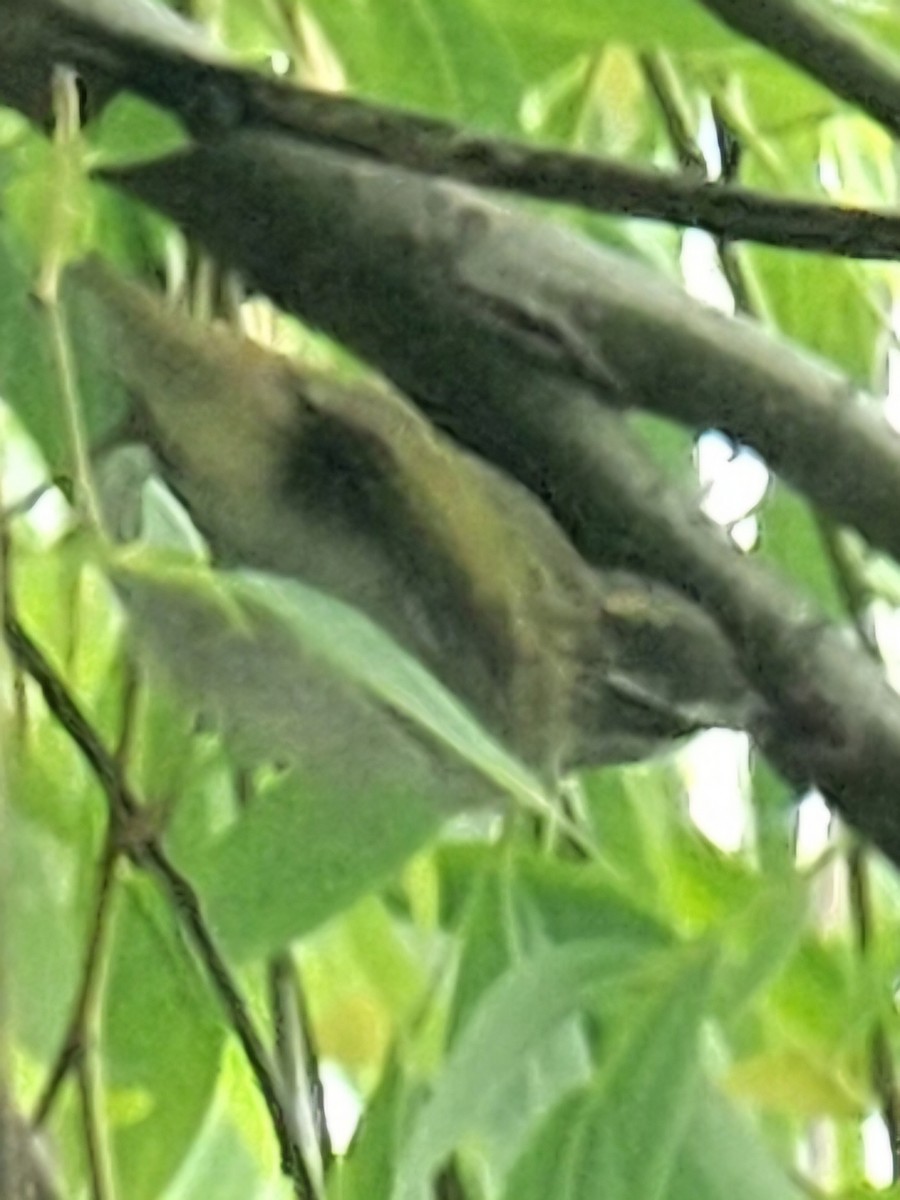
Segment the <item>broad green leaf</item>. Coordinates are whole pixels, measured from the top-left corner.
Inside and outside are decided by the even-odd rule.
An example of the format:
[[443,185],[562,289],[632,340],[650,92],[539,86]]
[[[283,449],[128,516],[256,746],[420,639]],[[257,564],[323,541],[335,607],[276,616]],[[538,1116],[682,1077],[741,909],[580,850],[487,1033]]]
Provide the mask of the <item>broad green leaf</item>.
[[481,871],[473,874],[470,885],[467,909],[460,931],[461,952],[453,998],[450,1023],[450,1036],[465,1025],[468,1018],[477,1007],[484,993],[517,959],[517,951],[521,954],[521,932],[515,920],[511,896],[514,886],[511,866],[505,870],[503,861],[498,862],[496,852],[480,854]]
[[749,1122],[719,1093],[709,1086],[701,1090],[694,1117],[665,1200],[802,1200],[804,1194],[776,1163]]
[[295,1194],[289,1182],[279,1171],[277,1146],[261,1096],[236,1046],[232,1044],[226,1051],[215,1096],[187,1158],[160,1200],[193,1200],[207,1196],[215,1200],[295,1200]]
[[875,124],[858,112],[850,112],[825,124],[822,130],[822,149],[827,161],[833,160],[837,168],[839,184],[835,198],[843,204],[883,208],[890,207],[895,194],[897,179],[893,156],[893,140],[888,132]]
[[[699,1034],[710,1000],[714,961],[708,954],[691,951],[672,973],[619,1029],[624,1043],[612,1052],[612,1061],[591,1086],[563,1103],[563,1111],[572,1125],[571,1133],[561,1129],[559,1113],[552,1114],[511,1175],[504,1195],[509,1200],[550,1195],[566,1200],[630,1200],[660,1200],[669,1195],[669,1183],[691,1125],[699,1081]],[[549,1139],[562,1136],[559,1148]]]
[[711,51],[720,53],[741,45],[727,30],[698,5],[688,0],[660,0],[636,5],[630,0],[608,0],[602,5],[586,5],[580,0],[562,0],[550,6],[520,5],[514,0],[480,0],[480,7],[495,19],[513,46],[530,80],[548,75],[567,61],[608,41],[621,41],[643,49],[654,48],[661,43],[674,50]]
[[494,847],[477,845],[449,845],[440,847],[436,859],[441,881],[445,924],[452,928],[467,917],[482,888],[485,905],[491,900],[505,910],[507,945],[498,952],[505,958],[516,943],[522,951],[540,942],[563,943],[605,936],[632,942],[636,953],[649,953],[672,944],[671,931],[648,911],[641,894],[632,894],[609,876],[601,866],[560,862],[534,850],[516,849],[499,856]]
[[[741,256],[750,277],[761,313],[781,334],[835,365],[864,387],[879,386],[888,318],[882,270],[838,258],[763,246],[746,246]],[[820,120],[792,127],[781,114],[780,132],[769,134],[745,156],[742,182],[752,186],[831,203],[841,202],[841,195],[827,195],[821,183],[823,164],[823,138]],[[881,197],[869,196],[869,203],[878,203]]]
[[[482,876],[472,882],[473,896],[461,933],[462,947],[453,1000],[448,1041],[451,1050],[459,1036],[464,1036],[468,1021],[476,1016],[486,991],[507,972],[554,940],[587,939],[594,936],[616,937],[640,927],[640,920],[630,921],[625,904],[612,903],[609,924],[604,921],[603,900],[611,898],[577,886],[584,872],[570,869],[543,856],[510,853],[501,857],[482,848]],[[532,1125],[557,1099],[590,1077],[590,1047],[581,1021],[572,1017],[550,1033],[523,1059],[517,1076],[500,1089],[481,1120],[477,1147],[467,1147],[467,1159],[482,1179],[494,1179],[497,1189],[520,1151]]]
[[[604,938],[631,946],[637,962],[670,944],[671,934],[646,913],[639,902],[609,881],[603,869],[557,861],[535,851],[513,850],[499,857],[494,849],[477,846],[446,846],[437,855],[448,918],[468,899],[460,933],[463,943],[453,1010],[452,1037],[465,1037],[469,1020],[477,1019],[480,1002],[503,973],[549,944],[569,944]],[[520,1074],[499,1092],[481,1122],[477,1150],[470,1150],[469,1158],[477,1158],[480,1173],[495,1178],[498,1186],[525,1143],[531,1124],[559,1097],[588,1077],[590,1062],[589,1045],[580,1021],[569,1019],[534,1049],[522,1063]]]
[[291,1200],[292,1194],[289,1182],[281,1177],[274,1166],[264,1172],[246,1144],[242,1129],[224,1114],[217,1113],[201,1132],[182,1169],[160,1200],[194,1200],[198,1197],[207,1196],[220,1200]]
[[580,1179],[577,1161],[588,1121],[586,1115],[592,1095],[588,1088],[576,1090],[551,1109],[533,1138],[511,1172],[503,1199],[514,1197],[518,1200],[543,1200],[551,1196],[556,1200],[568,1200],[588,1194],[585,1189],[596,1181]]
[[14,242],[7,227],[0,225],[0,332],[0,396],[13,408],[24,427],[34,439],[50,466],[58,468],[69,463],[61,416],[57,380],[54,374],[45,327],[31,295],[32,279],[25,253]]
[[155,1200],[191,1150],[213,1097],[225,1035],[212,990],[174,923],[172,913],[147,879],[129,879],[117,915],[104,996],[100,1045],[106,1089],[106,1112],[111,1124],[113,1156],[118,1183],[117,1194],[136,1200]]
[[60,1049],[83,972],[90,909],[96,885],[96,867],[102,837],[103,801],[65,737],[46,718],[32,719],[26,744],[5,758],[0,786],[0,925],[3,941],[1,978],[5,1029],[45,1072]]
[[778,57],[747,42],[735,43],[736,50],[728,62],[732,70],[724,82],[721,56],[707,53],[691,54],[688,60],[693,76],[704,91],[716,97],[750,153],[770,137],[779,138],[815,126],[839,109],[840,101],[822,85]]
[[[138,628],[178,683],[220,716],[252,755],[300,764],[305,772],[344,771],[344,781],[401,783],[464,803],[479,797],[478,778],[485,780],[481,795],[508,793],[529,807],[544,808],[543,788],[529,771],[489,736],[429,673],[364,616],[338,601],[293,580],[250,573],[217,573],[168,561],[157,555],[134,552],[121,556],[110,571]],[[346,756],[362,743],[365,753]]]
[[891,992],[874,988],[857,955],[840,940],[817,941],[807,937],[785,970],[773,982],[767,997],[780,1037],[809,1052],[821,1062],[838,1061],[845,1065],[853,1056],[863,1063],[874,1023],[885,1016],[885,1005]]
[[251,575],[215,575],[206,569],[166,565],[145,555],[114,567],[114,578],[145,642],[187,694],[219,718],[237,750],[253,761],[288,763],[294,770],[272,780],[263,797],[210,850],[205,846],[190,867],[200,881],[218,931],[234,954],[263,954],[311,929],[383,882],[436,832],[449,807],[509,794],[539,804],[542,792],[525,769],[494,743],[425,671],[358,613],[300,585]]
[[[629,784],[630,767],[610,767],[583,773],[580,778],[593,832],[599,847],[600,860],[621,878],[632,893],[641,895],[649,908],[656,909],[660,883],[648,829],[658,806],[655,788],[647,788],[646,803]],[[672,803],[670,797],[661,810],[666,812]]]
[[776,978],[795,954],[809,920],[810,882],[807,877],[795,873],[778,877],[760,877],[758,890],[747,905],[724,922],[720,933],[728,955],[722,967],[716,999],[717,1010],[725,1022],[743,1012],[754,995]]
[[[584,1195],[603,1195],[610,1200],[640,1196],[644,1200],[659,1200],[668,1195],[670,1180],[692,1121],[700,1078],[699,1038],[702,1024],[709,1014],[715,962],[706,950],[698,957],[696,949],[681,952],[679,966],[630,1021],[624,1033],[625,1047],[614,1054],[609,1074],[601,1073],[586,1128],[582,1132],[580,1151],[582,1177],[595,1181]],[[601,1179],[605,1185],[601,1194],[595,1186]]]
[[441,812],[416,786],[405,788],[399,779],[389,786],[365,782],[364,763],[353,783],[302,772],[272,783],[218,841],[195,861],[186,849],[181,853],[203,895],[210,922],[229,953],[239,958],[261,957],[308,933],[387,881],[440,828]]
[[27,245],[42,267],[49,263],[61,266],[83,253],[91,238],[93,219],[93,202],[86,167],[84,144],[79,139],[66,142],[52,141],[33,134],[20,147],[15,171],[4,191],[3,200],[4,217],[9,226]]
[[345,66],[352,90],[402,106],[447,114],[486,128],[514,129],[521,87],[514,59],[491,17],[476,0],[456,0],[450,5],[438,0],[382,0],[378,3],[355,3],[350,0],[307,0],[307,5]]
[[628,881],[647,909],[675,930],[693,931],[718,921],[750,902],[760,883],[744,861],[717,848],[703,836],[688,816],[684,785],[674,761],[646,763],[614,771],[591,772],[583,780],[601,855],[618,877]]
[[529,1056],[571,1016],[600,997],[619,992],[641,964],[631,944],[617,937],[593,942],[573,942],[541,951],[503,975],[489,991],[452,1048],[430,1100],[418,1115],[402,1154],[391,1200],[420,1200],[433,1172],[454,1148],[470,1138],[477,1140],[499,1094],[517,1078]]
[[[40,449],[51,472],[66,474],[71,471],[71,457],[64,416],[60,373],[51,351],[49,322],[31,293],[35,282],[35,266],[6,225],[0,224],[0,396],[11,406]],[[124,397],[111,380],[109,370],[90,354],[97,341],[90,331],[90,315],[82,305],[68,304],[63,308],[70,344],[77,346],[78,393],[82,406],[81,416],[90,443],[98,441],[117,424],[124,412]]]
[[130,162],[162,155],[175,151],[187,143],[187,135],[175,117],[159,107],[127,93],[122,93],[106,106],[98,121],[91,126],[91,146],[103,164],[120,160]]
[[745,252],[752,266],[753,283],[761,296],[764,314],[783,335],[840,368],[862,386],[870,388],[878,386],[882,363],[888,318],[883,306],[884,294],[880,270],[832,257],[759,246]]

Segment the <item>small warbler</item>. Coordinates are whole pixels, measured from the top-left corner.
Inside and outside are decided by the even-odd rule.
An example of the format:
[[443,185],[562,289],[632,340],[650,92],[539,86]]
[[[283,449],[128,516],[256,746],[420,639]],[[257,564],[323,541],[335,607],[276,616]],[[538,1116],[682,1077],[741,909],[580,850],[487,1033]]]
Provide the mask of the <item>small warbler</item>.
[[415,407],[383,383],[339,380],[307,369],[242,337],[235,329],[200,325],[93,260],[70,270],[69,287],[96,307],[109,361],[134,403],[138,429],[159,458],[162,472],[221,562],[296,577],[359,608],[416,656],[500,739],[546,777],[588,765],[643,758],[681,735],[707,725],[746,726],[758,704],[736,667],[728,642],[703,611],[668,587],[625,572],[595,570],[582,559],[541,503],[525,488],[434,429]]

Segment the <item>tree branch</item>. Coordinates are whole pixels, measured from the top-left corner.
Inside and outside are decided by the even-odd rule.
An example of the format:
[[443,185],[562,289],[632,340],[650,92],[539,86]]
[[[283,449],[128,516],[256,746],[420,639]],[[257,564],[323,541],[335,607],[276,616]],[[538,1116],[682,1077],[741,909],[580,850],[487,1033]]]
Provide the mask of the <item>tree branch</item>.
[[[567,402],[574,388],[616,408],[642,406],[701,431],[715,427],[755,449],[778,473],[838,522],[856,527],[870,542],[900,559],[900,438],[849,381],[744,319],[730,319],[692,300],[660,277],[553,224],[492,206],[470,191],[304,144],[284,136],[244,133],[104,177],[155,206],[282,306],[323,329],[381,369],[444,426],[502,465],[518,422]],[[501,421],[497,446],[485,446],[492,411]]]
[[[552,336],[572,322],[576,338],[596,337],[596,331],[577,329],[577,306],[598,311],[607,327],[600,348],[628,385],[626,397],[607,391],[606,402],[644,405],[700,430],[716,427],[757,450],[775,470],[839,522],[855,526],[873,544],[900,558],[900,442],[882,419],[873,414],[845,382],[743,324],[726,322],[697,305],[681,304],[652,277],[636,273],[624,293],[618,282],[610,285],[594,250],[589,254],[598,269],[567,293],[552,276],[553,305],[546,323]],[[302,91],[120,37],[113,41],[118,66],[130,84],[159,92],[157,98],[188,113],[208,106],[210,86],[222,104],[219,79],[236,80],[241,95],[232,98],[237,111],[253,110],[252,88],[279,98],[290,116],[292,104],[321,116],[325,130],[335,114],[357,113],[368,134],[361,144],[371,149],[384,137],[388,158],[399,137],[382,111],[349,101]],[[536,222],[508,219],[509,234],[530,230],[535,252],[532,262],[523,250],[520,295],[529,296],[546,258],[557,250]],[[283,138],[268,137],[269,145],[293,148],[296,166],[273,167],[273,188],[286,178],[297,192],[302,185],[301,166],[322,178],[314,156],[327,153]],[[370,181],[378,168],[350,156],[333,159],[344,166],[330,174],[332,184],[352,188],[360,180],[370,195],[377,190]],[[216,169],[215,157],[228,159],[227,147],[239,139],[226,138],[221,151],[214,148],[182,163],[181,175],[195,171],[194,181],[181,179],[178,187],[203,190],[203,171]],[[243,179],[229,193],[229,211],[220,220],[248,221],[256,217]],[[458,227],[469,208],[464,193],[441,189],[442,217]],[[685,193],[715,209],[729,189],[680,180]],[[418,205],[429,184],[416,175],[403,175],[405,191],[416,192],[408,208]],[[281,233],[268,221],[265,234],[274,254],[280,241],[290,245],[290,227]],[[152,190],[153,167],[142,175],[121,177],[126,184]],[[430,219],[418,248],[424,257],[435,238],[434,221]],[[741,234],[729,217],[717,226],[729,242]],[[395,202],[376,222],[407,220]],[[331,197],[313,189],[315,205],[329,206]],[[667,358],[665,387],[658,384],[661,358]],[[160,184],[179,171],[160,165]],[[665,354],[645,352],[662,337]],[[96,46],[81,49],[83,56],[101,53]],[[338,222],[334,221],[335,238],[346,237]],[[265,203],[279,207],[278,197],[270,193]],[[809,214],[801,207],[796,214],[804,225]],[[207,189],[206,202],[216,204],[216,194]],[[362,203],[364,219],[372,206],[370,200]],[[495,211],[492,222],[499,227],[504,219]],[[261,277],[264,291],[273,288]]]
[[897,137],[900,133],[900,66],[865,36],[829,17],[821,6],[805,0],[700,0],[701,4],[728,26],[792,63],[837,95],[862,109]]
[[[452,123],[372,103],[297,87],[216,61],[191,57],[179,48],[117,30],[49,0],[43,0],[44,23],[26,44],[15,49],[15,70],[0,76],[0,99],[33,115],[36,80],[55,60],[72,64],[86,75],[103,97],[123,86],[177,113],[191,133],[202,139],[243,128],[286,132],[303,140],[431,175],[449,177],[477,186],[518,193],[609,214],[651,219],[702,230],[733,242],[747,240],[800,250],[864,259],[895,259],[900,251],[900,218],[895,213],[834,206],[805,200],[781,198],[738,186],[710,188],[701,180],[586,155],[475,133]],[[0,13],[11,8],[17,26],[22,0],[0,0]],[[12,53],[0,47],[0,68]]]

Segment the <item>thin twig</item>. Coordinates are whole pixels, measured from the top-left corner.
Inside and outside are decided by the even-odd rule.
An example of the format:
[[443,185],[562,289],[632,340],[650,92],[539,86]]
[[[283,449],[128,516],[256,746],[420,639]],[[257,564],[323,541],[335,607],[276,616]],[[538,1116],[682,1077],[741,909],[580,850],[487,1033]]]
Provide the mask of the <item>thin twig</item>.
[[668,136],[682,169],[699,181],[707,181],[707,167],[706,160],[696,141],[690,125],[690,117],[679,91],[675,74],[668,56],[659,51],[641,54],[640,61],[645,79],[661,113]]
[[304,1161],[301,1149],[294,1139],[276,1074],[262,1040],[253,1024],[238,988],[203,918],[199,898],[189,881],[169,860],[158,843],[151,837],[137,856],[137,861],[148,868],[162,885],[184,929],[205,967],[227,1017],[241,1044],[267,1106],[280,1149],[282,1170],[292,1183],[298,1200],[314,1200],[315,1191]]
[[[893,1184],[900,1181],[900,1082],[889,1033],[883,1018],[873,1024],[870,1047],[870,1077],[890,1143]],[[876,661],[882,662],[877,643],[865,618],[867,591],[841,545],[839,532],[820,515],[818,522],[820,535],[832,574],[856,633],[861,650]],[[869,877],[870,871],[867,848],[857,840],[847,854],[848,885],[851,918],[861,959],[869,958],[872,950],[875,920]]]
[[92,1066],[87,1055],[80,1055],[77,1061],[76,1073],[81,1109],[84,1140],[92,1200],[112,1200],[115,1194],[109,1152],[103,1132],[103,1124],[100,1108],[99,1095],[100,1089],[95,1070],[96,1064]]
[[[892,1183],[900,1182],[900,1085],[890,1037],[884,1019],[879,1019],[873,1025],[870,1044],[870,1071],[873,1090],[878,1099],[881,1115],[890,1142]],[[858,842],[851,850],[847,858],[851,910],[860,957],[863,961],[871,956],[874,931],[874,915],[869,877],[870,871],[866,847]]]
[[64,10],[55,16],[37,55],[65,58],[89,75],[98,69],[116,75],[119,84],[175,112],[195,137],[208,139],[239,128],[281,131],[303,140],[426,174],[448,177],[476,186],[513,192],[602,212],[656,220],[701,229],[718,236],[860,258],[896,258],[900,249],[900,219],[894,214],[782,198],[740,187],[711,190],[684,175],[639,168],[611,160],[477,133],[448,121],[293,85],[221,63],[195,60],[175,49],[114,31],[97,21]]
[[68,331],[59,297],[59,282],[65,249],[69,241],[70,200],[66,192],[68,171],[66,167],[73,154],[79,134],[79,101],[74,72],[68,68],[56,68],[53,73],[54,144],[59,158],[59,193],[51,208],[48,224],[51,234],[46,245],[35,294],[45,313],[50,349],[56,372],[73,478],[72,501],[75,511],[88,528],[102,533],[102,516],[93,485],[87,437],[83,426],[75,363]]
[[[717,251],[722,272],[733,298],[736,312],[752,316],[754,308],[746,274],[732,239],[721,234],[716,240]],[[740,166],[742,146],[740,142],[734,135],[719,104],[713,97],[712,110],[721,164],[720,186],[730,186],[735,182]]]
[[193,946],[239,1040],[265,1102],[279,1146],[282,1170],[292,1183],[297,1200],[313,1200],[315,1193],[299,1147],[292,1137],[275,1072],[234,980],[203,918],[199,899],[191,884],[170,861],[158,841],[141,829],[140,815],[143,808],[124,777],[120,767],[82,711],[66,685],[37,646],[11,614],[5,614],[4,633],[13,655],[38,685],[51,712],[91,766],[108,802],[110,818],[120,848],[152,873],[165,892],[188,939]]
[[282,1079],[289,1094],[302,1093],[305,1101],[304,1111],[295,1113],[299,1132],[306,1126],[316,1149],[318,1177],[323,1181],[332,1160],[333,1154],[324,1103],[324,1095],[317,1050],[306,999],[296,963],[288,951],[275,956],[268,967],[270,1004],[274,1019],[277,1058]]
[[[274,1033],[275,1055],[285,1109],[290,1120],[294,1139],[303,1149],[310,1175],[319,1195],[324,1189],[325,1174],[331,1159],[331,1147],[324,1107],[324,1094],[306,1005],[295,962],[288,950],[272,956],[267,969],[269,1005]],[[250,771],[242,768],[235,776],[235,791],[241,808],[249,808],[255,801],[254,779]]]

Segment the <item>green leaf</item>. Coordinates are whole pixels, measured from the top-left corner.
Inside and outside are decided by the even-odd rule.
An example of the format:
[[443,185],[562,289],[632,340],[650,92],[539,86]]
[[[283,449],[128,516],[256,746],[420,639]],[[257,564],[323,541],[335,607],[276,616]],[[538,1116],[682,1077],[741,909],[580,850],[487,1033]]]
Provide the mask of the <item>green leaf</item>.
[[729,1094],[736,1098],[748,1100],[768,1111],[780,1111],[810,1120],[826,1117],[864,1121],[869,1105],[867,1089],[853,1088],[852,1082],[837,1064],[818,1061],[815,1057],[794,1047],[786,1046],[760,1052],[738,1060],[728,1072],[727,1081]]
[[[705,950],[699,960],[696,950],[681,953],[677,968],[626,1023],[623,1046],[615,1052],[612,1063],[592,1087],[564,1103],[563,1111],[573,1131],[562,1130],[559,1113],[553,1113],[511,1175],[506,1190],[507,1200],[551,1195],[562,1200],[631,1200],[661,1200],[669,1194],[669,1183],[692,1120],[699,1081],[699,1034],[710,1000],[715,961]],[[562,1136],[561,1147],[550,1140]]]
[[361,4],[348,0],[310,0],[309,7],[345,66],[354,90],[398,105],[450,115],[490,129],[515,129],[521,86],[515,60],[489,13],[485,13],[477,0],[457,0],[449,5],[439,0],[390,0]]
[[51,468],[63,466],[67,461],[67,449],[62,427],[57,389],[44,328],[31,293],[32,282],[25,255],[13,242],[7,229],[0,225],[0,277],[4,281],[0,291],[0,392],[37,444]]
[[631,895],[600,866],[554,860],[535,850],[517,848],[500,855],[493,846],[451,844],[440,848],[435,859],[440,874],[445,924],[451,927],[470,919],[471,910],[478,905],[496,904],[497,910],[491,920],[498,923],[502,912],[506,943],[500,953],[505,963],[514,947],[587,940],[602,934],[632,942],[637,952],[652,952],[672,944],[671,931],[648,912],[641,897]]
[[885,1004],[890,994],[889,987],[882,993],[873,986],[857,955],[840,941],[820,942],[807,937],[792,959],[787,969],[775,979],[767,996],[780,1035],[824,1062],[840,1058],[846,1063],[852,1056],[861,1064],[875,1022],[885,1017]]
[[435,833],[448,806],[509,793],[530,803],[540,802],[540,788],[525,769],[500,748],[422,668],[358,613],[301,585],[250,575],[218,575],[199,567],[161,566],[158,557],[130,557],[114,568],[114,578],[144,639],[182,688],[217,715],[238,749],[254,761],[286,761],[294,771],[270,781],[262,798],[210,849],[206,843],[196,858],[185,852],[222,938],[233,954],[260,955],[311,929],[381,883]]
[[[864,387],[880,386],[889,316],[882,269],[828,256],[750,245],[741,250],[760,311],[781,334],[839,367]],[[850,196],[829,196],[820,182],[823,163],[823,126],[821,109],[815,115],[816,119],[792,125],[783,110],[784,94],[778,96],[778,132],[768,134],[745,156],[742,180],[750,186],[830,202],[850,203]],[[874,193],[866,197],[857,195],[857,202],[879,203],[884,198]]]
[[[603,903],[591,904],[590,889],[574,887],[583,871],[569,870],[543,856],[511,853],[501,856],[481,848],[484,870],[479,880],[473,883],[473,897],[462,932],[463,943],[448,1033],[451,1049],[474,1015],[491,986],[526,956],[539,952],[549,940],[544,918],[552,925],[567,905],[579,913],[571,924],[562,918],[561,940],[588,939],[602,929],[607,938],[634,933],[634,925],[626,918],[624,927],[616,922],[623,914],[613,903],[609,926],[604,921]],[[480,1178],[494,1177],[498,1188],[534,1123],[554,1101],[590,1077],[590,1047],[581,1021],[572,1017],[551,1032],[529,1054],[517,1077],[499,1089],[480,1125],[477,1150],[467,1146],[467,1159],[476,1159]],[[541,868],[548,868],[548,878],[542,878]]]
[[889,318],[882,307],[881,282],[876,273],[860,265],[829,257],[759,246],[746,253],[752,261],[753,281],[761,295],[765,314],[782,334],[845,371],[862,387],[877,387],[884,352],[883,340]]
[[663,0],[635,5],[632,0],[608,0],[602,5],[586,5],[580,0],[560,0],[552,5],[522,5],[513,0],[481,0],[480,7],[495,20],[514,48],[530,80],[546,76],[580,53],[591,52],[607,41],[622,41],[639,48],[651,49],[662,43],[672,50],[715,52],[721,58],[721,52],[741,45],[735,37],[698,5],[686,0]]
[[511,795],[528,807],[545,808],[543,788],[530,772],[488,735],[431,675],[370,621],[349,606],[292,580],[250,573],[216,573],[146,553],[128,553],[110,571],[138,628],[178,684],[218,715],[244,751],[257,761],[288,760],[309,775],[333,774],[355,790],[367,784],[414,790],[460,805],[485,796]]
[[93,223],[93,201],[86,169],[84,144],[79,140],[50,141],[34,133],[22,141],[18,152],[15,171],[4,190],[3,207],[5,220],[17,236],[21,238],[41,264],[65,264],[82,253],[90,241]]
[[775,979],[795,954],[809,919],[810,879],[797,873],[787,875],[760,878],[758,891],[747,905],[726,921],[722,929],[722,938],[729,951],[722,969],[716,1001],[723,1020],[730,1020],[741,1013],[755,994]]
[[214,1093],[225,1035],[210,988],[174,924],[173,916],[147,879],[137,878],[128,881],[117,916],[104,999],[100,1051],[103,1061],[107,1113],[111,1123],[113,1156],[118,1183],[117,1194],[136,1200],[156,1200],[192,1148]]
[[666,1200],[803,1200],[804,1193],[792,1183],[771,1156],[746,1118],[742,1117],[721,1094],[707,1086],[701,1090],[694,1118],[670,1184]]
[[756,839],[762,874],[779,873],[795,869],[793,844],[797,813],[796,793],[761,756],[754,755],[751,760],[751,793],[755,819]]
[[418,1115],[402,1154],[391,1200],[420,1200],[435,1169],[468,1137],[477,1140],[499,1094],[520,1076],[529,1059],[567,1019],[602,996],[620,992],[627,979],[633,979],[640,961],[632,945],[623,939],[612,938],[594,942],[575,942],[541,951],[503,975],[489,991],[451,1050],[431,1098]]
[[289,1181],[279,1171],[277,1147],[263,1100],[237,1048],[232,1044],[225,1054],[218,1088],[203,1125],[198,1131],[189,1155],[165,1192],[163,1200],[196,1200],[200,1196],[216,1200],[297,1200]]
[[0,809],[0,927],[3,936],[2,983],[5,1029],[45,1070],[63,1040],[83,970],[88,916],[96,883],[95,861],[101,844],[102,803],[67,740],[50,720],[31,720],[27,742],[20,755],[9,753],[4,763]]
[[[60,376],[51,353],[48,322],[33,296],[34,265],[4,225],[0,224],[0,345],[0,392],[37,444],[51,472],[71,472],[71,455],[63,414]],[[83,305],[69,303],[64,306],[70,344],[78,347],[78,389],[82,407],[82,419],[89,443],[94,444],[113,429],[124,413],[125,397],[112,379],[107,365],[92,353],[97,343],[90,314]]]
[[121,93],[106,106],[98,121],[91,126],[91,145],[103,166],[120,160],[130,163],[176,151],[188,142],[187,136],[177,119],[170,113],[129,93]]
[[229,831],[195,861],[186,850],[181,855],[200,888],[211,923],[228,952],[241,959],[262,957],[311,931],[387,881],[440,828],[440,812],[417,789],[360,784],[358,790],[348,792],[332,780],[306,776],[281,779],[265,789]]
[[[552,1196],[556,1200],[572,1200],[585,1194],[583,1183],[576,1175],[579,1152],[587,1124],[586,1109],[590,1103],[591,1091],[586,1088],[575,1091],[565,1098],[551,1110],[511,1173],[504,1195],[505,1200],[513,1196],[518,1200],[540,1200]],[[603,1181],[596,1181],[599,1187]]]
[[644,906],[674,931],[707,928],[750,901],[760,884],[745,862],[716,848],[700,832],[687,815],[683,783],[675,762],[653,762],[589,773],[583,781],[602,858],[620,879],[628,880],[630,893],[639,895]]

